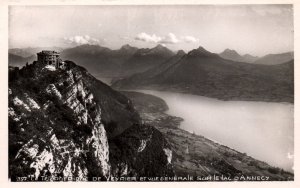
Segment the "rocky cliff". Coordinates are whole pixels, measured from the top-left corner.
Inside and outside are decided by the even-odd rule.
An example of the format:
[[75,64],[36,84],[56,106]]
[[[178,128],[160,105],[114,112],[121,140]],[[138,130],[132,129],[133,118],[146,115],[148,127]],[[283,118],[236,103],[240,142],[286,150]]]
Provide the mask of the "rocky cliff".
[[161,133],[154,128],[142,124],[139,115],[134,109],[129,99],[120,93],[113,90],[108,86],[97,80],[83,68],[76,65],[72,62],[66,60],[66,66],[62,69],[56,69],[50,66],[39,66],[38,61],[21,69],[9,67],[9,109],[8,113],[9,121],[9,176],[12,181],[100,181],[110,180],[115,176],[137,176],[172,175],[173,171],[170,158],[172,153]]

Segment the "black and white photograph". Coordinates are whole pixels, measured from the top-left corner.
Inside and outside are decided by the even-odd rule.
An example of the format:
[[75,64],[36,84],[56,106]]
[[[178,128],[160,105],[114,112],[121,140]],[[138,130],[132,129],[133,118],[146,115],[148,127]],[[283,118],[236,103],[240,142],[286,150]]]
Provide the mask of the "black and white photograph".
[[8,72],[8,113],[8,129],[8,175],[7,180],[13,182],[198,182],[229,182],[263,182],[276,181],[293,182],[295,166],[294,91],[294,4],[188,4],[89,5],[8,5],[8,53],[8,63],[4,71]]

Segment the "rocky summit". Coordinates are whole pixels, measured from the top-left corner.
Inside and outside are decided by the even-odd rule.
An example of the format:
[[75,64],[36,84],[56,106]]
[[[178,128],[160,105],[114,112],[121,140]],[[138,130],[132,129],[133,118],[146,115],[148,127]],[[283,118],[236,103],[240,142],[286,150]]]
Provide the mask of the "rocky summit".
[[83,68],[70,61],[64,61],[62,66],[42,65],[38,62],[27,65],[21,69],[14,67],[9,67],[9,174],[11,181],[105,181],[117,176],[153,176],[158,175],[165,176],[173,176],[173,169],[171,161],[172,153],[168,144],[160,132],[152,127],[142,124],[140,117],[133,107],[130,100],[122,94],[112,89],[92,76]]

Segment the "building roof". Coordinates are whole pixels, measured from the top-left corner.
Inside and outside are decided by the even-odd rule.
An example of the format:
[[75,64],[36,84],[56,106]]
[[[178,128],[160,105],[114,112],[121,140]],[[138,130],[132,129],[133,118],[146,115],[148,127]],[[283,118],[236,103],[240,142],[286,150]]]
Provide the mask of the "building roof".
[[42,50],[44,51],[42,51],[36,54],[41,55],[58,55],[61,53],[54,51]]

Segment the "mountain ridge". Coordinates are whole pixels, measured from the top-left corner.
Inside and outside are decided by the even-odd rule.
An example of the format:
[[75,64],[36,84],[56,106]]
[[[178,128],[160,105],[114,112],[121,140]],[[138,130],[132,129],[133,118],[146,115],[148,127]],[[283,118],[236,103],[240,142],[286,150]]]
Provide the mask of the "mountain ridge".
[[225,59],[234,61],[241,62],[252,63],[258,59],[258,57],[257,56],[253,56],[249,54],[246,54],[242,56],[234,50],[228,49],[228,48],[226,49],[218,55],[221,57]]
[[252,63],[257,64],[275,65],[280,64],[283,62],[287,62],[292,60],[293,58],[294,60],[294,52],[284,52],[286,53],[274,54],[269,54],[262,57],[258,59],[254,62]]
[[155,69],[151,69],[152,73],[148,71],[115,81],[112,86],[119,89],[153,89],[183,92],[227,100],[247,100],[270,101],[274,101],[293,102],[294,97],[293,82],[293,61],[276,65],[261,65],[249,63],[236,62],[224,59],[213,53],[210,53],[201,47],[198,49],[193,50],[179,59],[166,70],[157,74],[154,70],[160,69],[159,64]]

